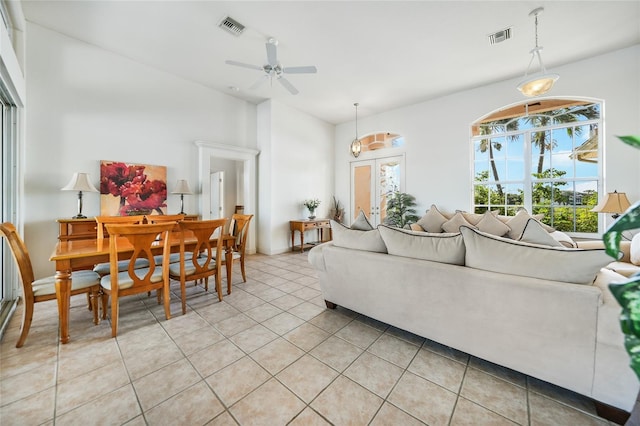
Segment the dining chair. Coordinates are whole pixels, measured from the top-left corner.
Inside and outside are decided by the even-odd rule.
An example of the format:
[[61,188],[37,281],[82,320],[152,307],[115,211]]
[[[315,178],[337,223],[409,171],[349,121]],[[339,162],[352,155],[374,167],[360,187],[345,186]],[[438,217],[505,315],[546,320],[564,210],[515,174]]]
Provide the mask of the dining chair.
[[[186,281],[204,279],[205,290],[208,290],[208,280],[210,276],[215,275],[215,283],[219,301],[222,301],[221,276],[221,262],[217,262],[215,258],[220,259],[222,255],[223,240],[222,235],[227,218],[213,220],[197,221],[184,221],[178,223],[181,231],[180,244],[180,262],[169,264],[169,275],[180,282],[182,305],[182,313],[186,314]],[[187,252],[185,246],[185,241],[190,238],[195,238],[195,245]],[[219,234],[214,246],[212,239],[219,229]]]
[[[14,225],[10,222],[0,223],[0,233],[7,241],[18,267],[22,284],[24,307],[20,335],[15,348],[22,347],[28,335],[32,322],[35,303],[56,299],[55,275],[35,280],[34,274],[27,247],[18,234]],[[93,313],[94,324],[98,324],[97,298],[100,290],[100,278],[98,274],[92,271],[84,270],[71,273],[71,295],[85,293],[90,294],[91,309]]]
[[[171,250],[169,236],[175,225],[175,221],[159,224],[147,224],[129,225],[109,224],[105,225],[110,236],[109,241],[109,251],[111,272],[101,278],[100,282],[103,292],[111,298],[111,311],[112,337],[116,337],[118,328],[119,304],[119,297],[156,290],[158,294],[158,302],[163,301],[166,319],[171,319],[170,306],[170,294],[169,289],[170,283],[168,267],[169,254]],[[124,271],[119,270],[118,256],[123,248],[130,248],[132,252],[128,268]],[[162,246],[163,261],[159,266],[152,260],[154,256],[151,248]],[[139,260],[147,261],[148,267],[136,269],[134,265]],[[160,234],[160,240],[156,239]]]
[[[142,224],[145,217],[144,215],[133,215],[131,216],[96,216],[95,218],[97,225],[97,236],[98,240],[102,240],[106,237],[104,231],[107,224],[114,224],[127,225]],[[110,262],[104,262],[94,266],[93,271],[98,273],[101,277],[110,273]],[[129,266],[129,260],[121,260],[118,264],[118,270],[121,272],[126,270]],[[138,268],[143,268],[148,266],[148,263],[144,260],[140,259],[139,263],[134,266]]]
[[[186,215],[184,214],[178,214],[174,215],[146,215],[145,218],[146,223],[154,223],[177,222],[173,230],[178,233],[180,230],[177,223],[183,221]],[[171,253],[169,262],[174,263],[179,261],[179,253]],[[155,256],[156,264],[158,264],[162,261],[161,256]]]
[[[249,225],[253,215],[233,214],[230,225],[229,232],[235,237],[232,248],[233,249],[232,256],[233,261],[240,260],[241,271],[243,279],[243,282],[246,282],[245,261],[245,252],[247,239],[249,231]],[[229,288],[232,283],[228,283]],[[224,259],[222,264],[225,264]]]

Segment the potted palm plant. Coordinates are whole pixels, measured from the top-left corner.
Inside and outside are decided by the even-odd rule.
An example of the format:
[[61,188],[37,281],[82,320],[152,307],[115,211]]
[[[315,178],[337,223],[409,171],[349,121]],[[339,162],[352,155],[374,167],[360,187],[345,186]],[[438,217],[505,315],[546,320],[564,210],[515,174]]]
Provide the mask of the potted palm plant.
[[416,222],[420,218],[416,214],[415,205],[416,207],[415,197],[409,194],[401,192],[393,192],[387,196],[386,215],[384,223],[395,227],[402,228],[409,224]]
[[[610,284],[609,287],[613,295],[622,307],[620,319],[621,327],[625,337],[625,347],[630,357],[630,366],[640,379],[640,273],[637,273],[624,281]],[[616,259],[618,258],[619,248],[623,232],[640,228],[640,200],[633,205],[611,225],[603,235],[603,240],[607,253]],[[621,141],[640,149],[640,136],[621,136]],[[637,402],[627,425],[640,424],[640,409]]]

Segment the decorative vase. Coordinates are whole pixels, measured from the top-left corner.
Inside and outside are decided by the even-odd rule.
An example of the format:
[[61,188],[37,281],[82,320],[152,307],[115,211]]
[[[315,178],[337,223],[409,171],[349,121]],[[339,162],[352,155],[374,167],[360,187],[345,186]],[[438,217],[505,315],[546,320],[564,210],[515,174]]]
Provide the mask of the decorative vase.
[[310,209],[309,211],[310,215],[308,217],[309,220],[314,220],[316,216],[315,215],[315,210]]

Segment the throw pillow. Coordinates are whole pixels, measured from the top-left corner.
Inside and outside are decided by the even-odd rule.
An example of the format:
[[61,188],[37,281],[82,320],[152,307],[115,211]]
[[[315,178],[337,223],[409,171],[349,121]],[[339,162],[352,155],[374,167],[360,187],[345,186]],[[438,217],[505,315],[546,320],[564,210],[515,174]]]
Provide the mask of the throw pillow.
[[353,249],[383,253],[387,253],[386,246],[377,229],[366,231],[351,229],[335,221],[331,220],[332,237],[332,241],[335,246]]
[[601,268],[608,264],[611,260],[603,249],[593,250],[569,249],[557,247],[545,247],[494,236],[465,226],[461,228],[466,250],[465,265],[473,268],[495,272],[556,281],[581,284],[591,284],[595,276]]
[[442,232],[442,225],[449,219],[439,211],[435,205],[431,205],[430,209],[426,211],[425,215],[417,221],[418,226],[419,225],[427,232],[435,233]]
[[510,228],[496,217],[492,212],[488,211],[483,214],[481,219],[477,223],[476,225],[479,230],[498,236],[502,236],[509,232]]
[[626,277],[618,273],[613,271],[606,268],[600,270],[595,279],[593,285],[598,287],[602,291],[603,299],[604,304],[611,304],[614,306],[619,308],[620,306],[618,302],[610,291],[608,284],[616,282],[622,282],[626,281]]
[[365,231],[373,230],[374,228],[373,227],[367,218],[363,210],[360,210],[360,211],[357,217],[354,221],[351,226],[351,229]]
[[564,246],[570,248],[578,248],[578,246],[574,240],[568,235],[565,233],[561,231],[554,231],[549,233],[555,240],[559,242]]
[[[505,224],[510,227],[511,230],[508,232],[508,236],[512,239],[517,240],[519,239],[523,232],[527,222],[532,216],[528,213],[526,209],[522,208],[517,212],[515,216],[509,217]],[[539,221],[545,215],[534,215],[533,218]],[[543,225],[544,228],[548,230],[548,232],[552,232],[555,230],[547,225]]]
[[458,212],[449,220],[442,224],[442,231],[449,233],[455,233],[460,232],[459,230],[461,226],[465,226],[470,227],[476,229],[476,227],[469,223],[464,217],[461,212]]
[[634,235],[631,241],[630,248],[630,261],[635,265],[640,265],[640,233]]
[[413,223],[408,226],[410,226],[410,230],[418,232],[425,232],[424,228],[418,224],[417,223]]
[[519,241],[540,245],[555,247],[565,247],[561,243],[556,240],[552,235],[545,230],[537,220],[530,218],[527,222],[521,236],[520,235]]
[[404,230],[383,225],[379,225],[378,229],[389,254],[406,257],[457,265],[464,265],[465,253],[464,242],[460,233],[430,233],[410,231]]

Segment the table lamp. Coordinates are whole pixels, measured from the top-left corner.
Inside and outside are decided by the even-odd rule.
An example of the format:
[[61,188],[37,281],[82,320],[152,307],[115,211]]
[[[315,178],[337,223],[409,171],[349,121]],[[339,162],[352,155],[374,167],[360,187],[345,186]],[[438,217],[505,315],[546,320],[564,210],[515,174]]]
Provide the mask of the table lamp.
[[181,205],[181,209],[179,214],[186,214],[184,211],[184,195],[189,195],[193,194],[189,187],[187,180],[178,180],[176,185],[173,191],[172,190],[172,194],[180,194]]
[[607,193],[604,197],[591,211],[601,213],[612,213],[612,217],[616,219],[630,207],[630,203],[625,193],[618,193],[615,189],[614,192]]
[[72,218],[75,219],[84,219],[87,217],[82,214],[83,202],[83,192],[99,192],[92,184],[89,179],[89,175],[86,173],[81,173],[75,172],[72,177],[68,184],[60,190],[67,191],[78,191],[78,214]]

